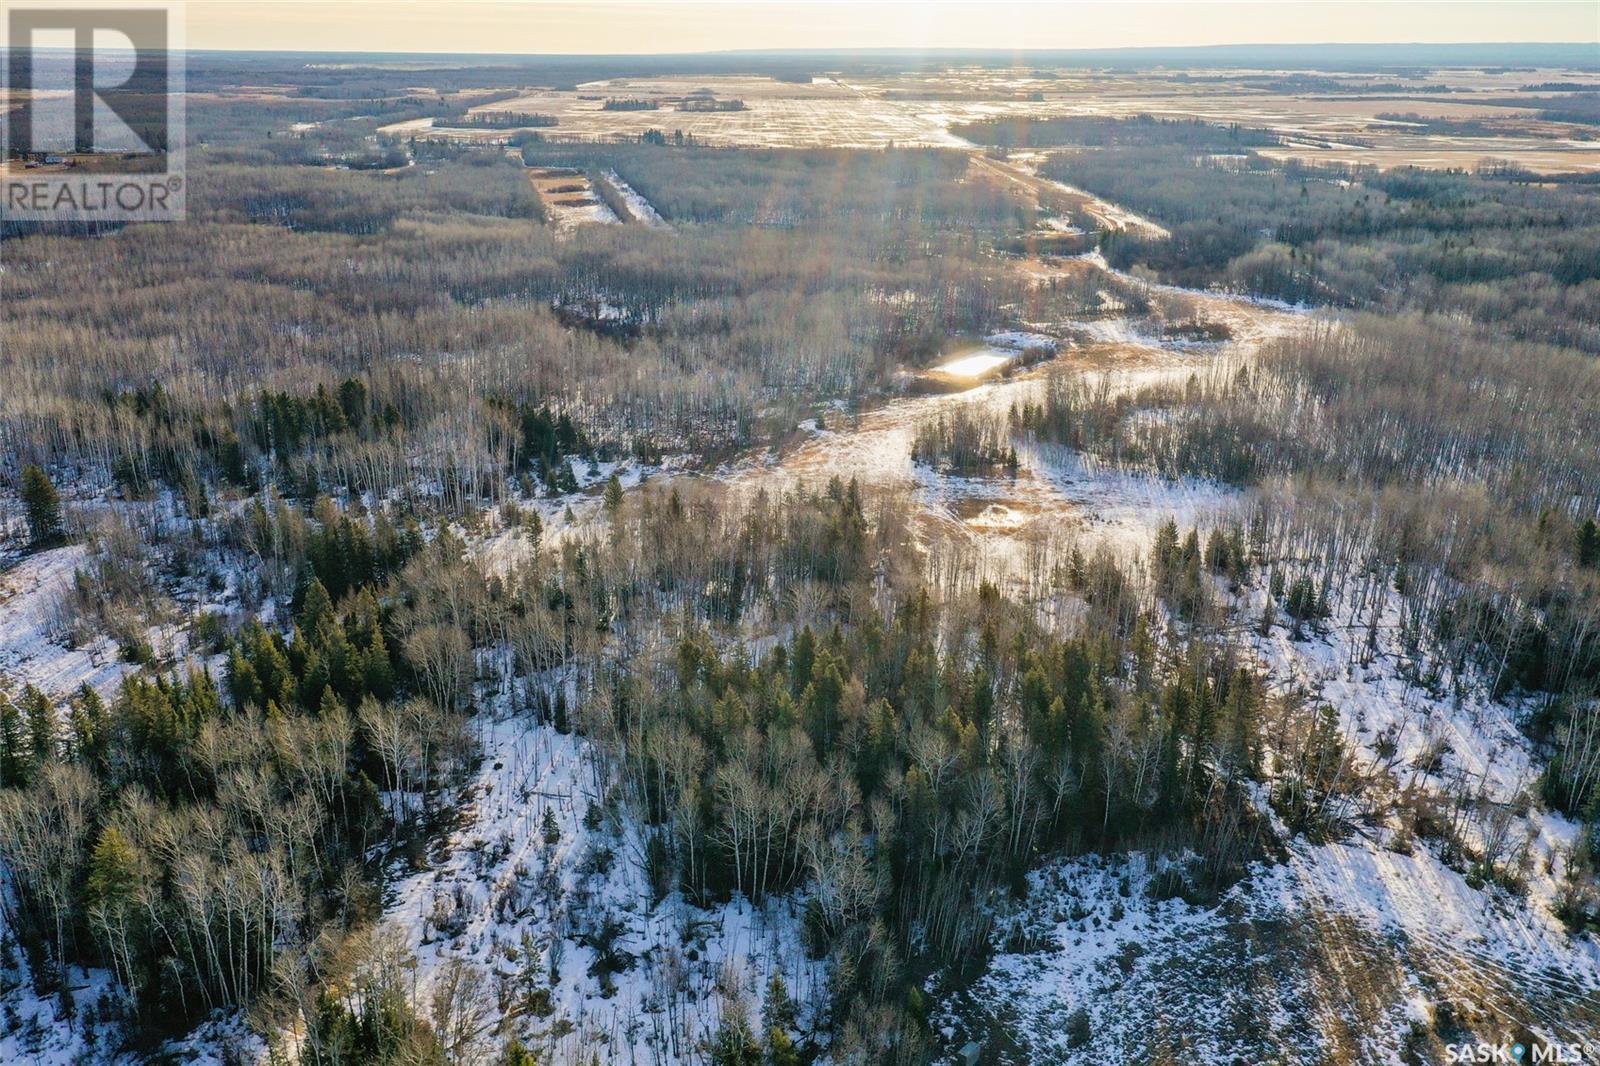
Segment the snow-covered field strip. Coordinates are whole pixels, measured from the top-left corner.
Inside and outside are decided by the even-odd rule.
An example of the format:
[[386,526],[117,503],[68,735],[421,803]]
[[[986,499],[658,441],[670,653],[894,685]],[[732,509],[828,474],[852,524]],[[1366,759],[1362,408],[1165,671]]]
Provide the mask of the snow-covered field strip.
[[1076,187],[1060,182],[1049,182],[1064,192],[1084,199],[1084,210],[1109,230],[1129,233],[1148,239],[1167,239],[1172,235],[1166,228],[1143,216],[1104,200]]
[[604,175],[622,197],[636,222],[649,228],[662,229],[672,228],[647,199],[630,185],[614,170],[606,170]]

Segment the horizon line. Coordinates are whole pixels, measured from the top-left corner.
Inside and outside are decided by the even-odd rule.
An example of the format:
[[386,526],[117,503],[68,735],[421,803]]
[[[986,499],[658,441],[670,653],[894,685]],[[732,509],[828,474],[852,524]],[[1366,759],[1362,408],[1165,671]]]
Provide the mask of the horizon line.
[[[789,48],[749,48],[640,52],[529,52],[332,49],[274,49],[215,47],[182,49],[186,55],[387,56],[430,58],[583,59],[619,59],[772,56],[780,57],[873,56],[909,57],[994,56],[1056,56],[1186,52],[1195,53],[1231,50],[1291,50],[1331,49],[1388,50],[1417,49],[1459,50],[1490,47],[1570,49],[1595,48],[1593,65],[1600,69],[1600,41],[1502,40],[1465,41],[1401,41],[1239,42],[1173,45],[1119,45],[1072,47],[860,46]],[[9,46],[0,46],[0,55],[9,52]],[[68,51],[72,49],[46,48],[42,51]]]

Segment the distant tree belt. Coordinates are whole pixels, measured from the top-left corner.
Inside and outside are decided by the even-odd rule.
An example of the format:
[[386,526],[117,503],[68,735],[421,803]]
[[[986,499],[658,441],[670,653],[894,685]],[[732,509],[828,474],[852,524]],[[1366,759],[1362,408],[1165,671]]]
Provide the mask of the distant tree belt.
[[547,128],[559,125],[559,119],[555,116],[547,114],[496,110],[486,110],[472,113],[450,124],[467,128]]
[[863,221],[900,228],[908,236],[916,227],[1009,235],[1032,226],[1034,207],[1011,191],[986,182],[961,181],[971,161],[965,152],[934,149],[896,149],[872,152],[830,149],[764,150],[659,149],[652,145],[533,145],[523,148],[528,165],[614,169],[668,220],[768,226],[853,226]]
[[738,99],[718,99],[702,97],[687,97],[677,103],[677,110],[684,112],[733,112],[745,110],[746,106],[745,101]]
[[1222,151],[1244,147],[1278,145],[1282,139],[1270,130],[1243,126],[1236,123],[1222,124],[1193,119],[1165,119],[1143,115],[1128,119],[1084,117],[996,119],[953,126],[951,132],[975,143],[1003,147],[1045,147],[1075,145],[1102,147],[1121,145],[1181,146]]

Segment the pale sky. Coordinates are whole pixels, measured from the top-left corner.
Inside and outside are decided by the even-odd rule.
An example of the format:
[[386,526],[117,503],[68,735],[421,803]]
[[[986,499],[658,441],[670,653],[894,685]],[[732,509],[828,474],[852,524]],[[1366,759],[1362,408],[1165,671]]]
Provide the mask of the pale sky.
[[791,48],[1088,48],[1262,43],[1489,42],[1594,42],[1600,54],[1600,0],[1530,0],[1502,2],[1385,2],[1354,0],[1311,2],[1053,2],[949,0],[840,0],[744,0],[738,3],[633,0],[591,3],[544,0],[187,0],[187,44],[190,49],[557,54],[619,54]]

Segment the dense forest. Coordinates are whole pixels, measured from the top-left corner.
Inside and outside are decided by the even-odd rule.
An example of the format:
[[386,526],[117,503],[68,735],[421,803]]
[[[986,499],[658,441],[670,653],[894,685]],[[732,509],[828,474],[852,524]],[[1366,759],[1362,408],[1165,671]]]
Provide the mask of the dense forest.
[[[8,244],[6,390],[0,402],[0,437],[11,455],[116,477],[137,492],[161,482],[188,493],[220,476],[242,486],[274,481],[286,494],[339,485],[380,492],[430,481],[451,501],[498,498],[535,458],[515,425],[518,407],[546,407],[573,421],[598,453],[722,452],[757,441],[774,419],[773,405],[867,395],[884,387],[900,361],[938,353],[951,333],[979,331],[1028,292],[1022,278],[995,277],[977,254],[986,233],[1013,223],[1021,209],[994,190],[959,183],[965,159],[936,153],[823,153],[789,159],[660,148],[615,157],[642,191],[671,180],[686,198],[657,201],[666,217],[720,223],[682,235],[635,227],[591,227],[560,243],[540,223],[540,205],[516,162],[483,153],[428,160],[390,175],[289,166],[230,150],[199,159],[193,217],[180,226],[126,230],[90,245],[64,236]],[[1080,306],[1092,294],[1069,287],[1026,296],[1035,305]],[[196,276],[196,263],[227,263],[222,281]],[[65,316],[60,292],[95,292]],[[291,433],[264,408],[295,406]],[[716,201],[693,190],[715,172]],[[751,228],[734,223],[780,218],[789,224]]]
[[[1106,619],[1095,637],[1053,638],[988,585],[969,602],[937,603],[920,583],[899,526],[883,519],[894,505],[835,482],[819,495],[738,504],[719,491],[653,490],[617,503],[601,540],[542,552],[504,579],[472,565],[454,534],[379,533],[321,502],[314,525],[286,504],[225,529],[221,551],[273,551],[293,606],[291,636],[254,624],[227,638],[221,676],[126,682],[109,703],[86,690],[60,709],[35,689],[4,705],[5,847],[23,917],[43,934],[39,960],[97,959],[132,993],[128,1009],[153,1036],[202,1018],[210,1008],[250,1003],[265,986],[305,1004],[323,1056],[339,1059],[340,1026],[309,990],[340,978],[332,942],[373,915],[365,863],[418,838],[467,754],[461,709],[486,668],[514,670],[530,711],[591,736],[618,766],[620,797],[651,827],[651,882],[702,900],[809,889],[809,949],[835,960],[831,1026],[873,1046],[872,1057],[918,1058],[927,1041],[909,996],[915,975],[981,951],[986,921],[968,906],[975,885],[1013,888],[1033,858],[1050,848],[1189,841],[1198,860],[1170,889],[1200,898],[1223,885],[1264,845],[1241,788],[1259,773],[1263,729],[1305,765],[1274,780],[1284,815],[1300,820],[1343,816],[1322,797],[1344,754],[1307,707],[1275,701],[1236,653],[1206,642],[1166,647],[1152,605],[1108,558],[1067,578]],[[757,662],[713,638],[753,609],[784,611],[797,581],[816,587],[825,609]],[[661,604],[685,597],[681,636],[661,631]],[[567,711],[562,677],[580,678],[576,708]],[[886,607],[871,584],[899,574]],[[385,797],[418,796],[398,810]]]
[[[995,959],[1051,952],[1014,917],[1054,864],[1149,855],[1149,877],[1116,876],[1118,919],[1146,899],[1250,928],[1241,888],[1326,845],[1430,861],[1518,921],[1544,907],[1562,937],[1600,930],[1600,368],[1600,186],[1502,173],[1316,168],[1268,159],[1284,135],[1245,124],[1057,115],[953,126],[974,148],[724,149],[648,135],[602,143],[459,143],[379,131],[419,117],[481,130],[551,127],[548,114],[469,109],[518,97],[512,74],[310,67],[289,92],[196,101],[186,221],[80,232],[4,230],[0,413],[0,668],[0,1038],[42,1048],[12,1004],[25,991],[53,1009],[87,1058],[158,1059],[199,1025],[236,1024],[265,1061],[319,1065],[614,1062],[649,1042],[661,1062],[917,1064],[956,1052],[940,1002],[970,989]],[[791,995],[779,961],[711,957],[704,927],[778,929],[794,913],[794,953],[824,977]],[[1461,713],[1417,750],[1341,701],[1361,684],[1392,684],[1397,703]],[[1507,1021],[1428,984],[1442,1009],[1406,1023],[1408,1062]],[[1469,760],[1462,721],[1494,714],[1531,770],[1508,794]],[[563,765],[570,791],[505,774],[491,743],[509,728]],[[1118,229],[1050,180],[1150,216],[1170,237]],[[610,220],[564,223],[533,175],[552,174]],[[516,841],[474,819],[507,802],[529,814],[537,839]],[[928,368],[979,347],[998,366],[980,384]],[[654,1035],[619,1013],[628,982],[647,983]],[[1056,1020],[1077,1049],[1108,1019],[1081,1006]],[[1276,1007],[1266,998],[1227,1023],[1256,1034]],[[37,666],[41,646],[79,672],[67,687]],[[1340,81],[1278,73],[1296,91],[1342,92]],[[654,109],[654,98],[589,95],[606,110]],[[465,887],[447,877],[499,863],[511,874]],[[729,110],[745,101],[701,96],[682,108]],[[390,920],[423,897],[419,929]],[[1089,934],[1076,900],[1058,920]],[[1287,667],[1325,653],[1322,677]],[[1181,1039],[1146,1056],[1184,1062]],[[642,899],[615,898],[638,870]]]

